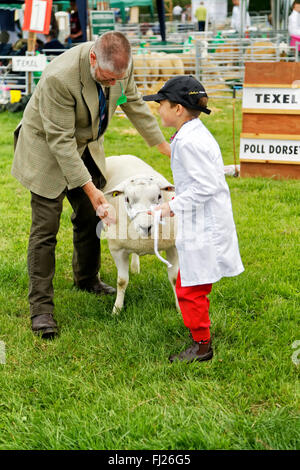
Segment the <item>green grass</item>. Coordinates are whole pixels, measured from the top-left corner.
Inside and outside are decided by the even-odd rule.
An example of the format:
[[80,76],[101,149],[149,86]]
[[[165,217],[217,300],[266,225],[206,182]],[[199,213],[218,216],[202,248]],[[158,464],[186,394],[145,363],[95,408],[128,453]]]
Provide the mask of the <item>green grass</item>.
[[[77,292],[72,286],[72,244],[71,209],[65,201],[58,240],[55,285],[55,314],[61,330],[60,337],[51,342],[41,340],[31,334],[27,294],[26,248],[30,226],[30,201],[28,191],[11,177],[12,147],[12,132],[21,116],[5,113],[0,116],[1,169],[0,174],[0,328],[0,340],[6,343],[6,364],[0,364],[0,449],[289,449],[300,449],[299,388],[299,367],[292,362],[293,342],[300,339],[299,314],[299,181],[276,181],[269,179],[242,179],[228,178],[245,272],[236,278],[224,279],[214,285],[210,298],[213,341],[215,354],[212,361],[200,364],[169,364],[168,355],[182,349],[189,343],[188,333],[174,307],[173,294],[169,285],[165,267],[153,256],[141,258],[141,275],[132,275],[127,291],[124,310],[117,318],[111,315],[114,297],[99,299],[90,294]],[[142,157],[170,179],[169,160],[146,146],[126,119],[115,117],[106,136],[106,155],[130,153]],[[204,120],[220,143],[225,163],[232,164],[231,105],[230,101],[214,101],[213,106],[219,110]],[[104,240],[101,275],[106,282],[116,285],[116,270]],[[240,106],[238,106],[237,136],[240,130]],[[164,130],[166,137],[171,136],[171,130]]]

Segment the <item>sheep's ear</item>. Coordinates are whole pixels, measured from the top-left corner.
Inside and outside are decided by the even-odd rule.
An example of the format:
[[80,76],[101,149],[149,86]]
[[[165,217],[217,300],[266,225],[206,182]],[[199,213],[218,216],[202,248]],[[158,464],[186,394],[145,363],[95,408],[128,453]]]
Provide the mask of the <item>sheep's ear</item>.
[[154,177],[154,179],[157,183],[158,184],[160,189],[166,191],[175,191],[175,186],[171,184],[168,180],[161,175],[158,175]]
[[125,187],[125,182],[122,182],[122,183],[115,185],[110,185],[113,187],[109,187],[107,184],[103,191],[105,196],[106,195],[109,196],[116,197],[124,193]]

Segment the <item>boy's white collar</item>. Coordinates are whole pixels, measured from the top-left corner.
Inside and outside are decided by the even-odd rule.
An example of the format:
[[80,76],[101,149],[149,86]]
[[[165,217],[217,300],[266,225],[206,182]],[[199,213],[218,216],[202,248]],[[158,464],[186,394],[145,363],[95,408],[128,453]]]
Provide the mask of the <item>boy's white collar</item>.
[[192,130],[200,125],[200,126],[204,126],[203,125],[200,119],[198,117],[187,122],[183,125],[182,126],[176,134],[174,138],[174,140],[183,138],[185,135],[190,133],[191,131]]

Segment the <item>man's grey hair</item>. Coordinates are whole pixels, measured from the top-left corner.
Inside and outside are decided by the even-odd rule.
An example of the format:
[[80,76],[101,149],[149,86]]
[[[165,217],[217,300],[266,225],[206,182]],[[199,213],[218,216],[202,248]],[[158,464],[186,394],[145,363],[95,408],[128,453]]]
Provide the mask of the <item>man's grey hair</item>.
[[96,56],[97,62],[100,68],[115,73],[120,73],[125,72],[128,68],[131,58],[131,47],[129,42],[125,35],[119,32],[112,31],[114,32],[106,32],[96,39],[93,49]]

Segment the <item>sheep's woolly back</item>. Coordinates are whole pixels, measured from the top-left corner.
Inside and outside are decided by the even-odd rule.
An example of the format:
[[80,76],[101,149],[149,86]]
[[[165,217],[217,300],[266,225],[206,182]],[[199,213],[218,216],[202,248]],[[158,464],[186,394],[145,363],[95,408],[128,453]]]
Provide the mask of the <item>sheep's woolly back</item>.
[[112,156],[106,158],[106,177],[107,183],[103,190],[104,193],[117,190],[119,189],[119,185],[128,179],[137,176],[148,176],[160,180],[163,185],[168,186],[173,186],[166,178],[156,171],[149,165],[139,158],[135,156],[131,155],[120,155],[118,156]]

